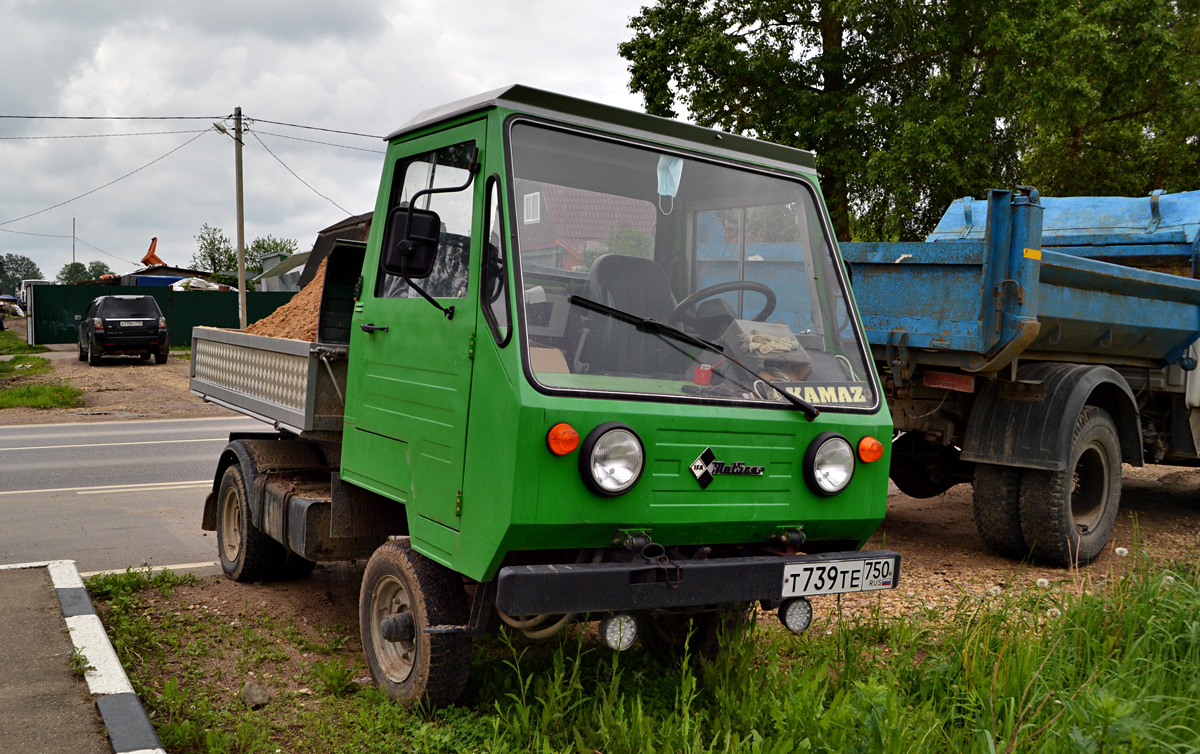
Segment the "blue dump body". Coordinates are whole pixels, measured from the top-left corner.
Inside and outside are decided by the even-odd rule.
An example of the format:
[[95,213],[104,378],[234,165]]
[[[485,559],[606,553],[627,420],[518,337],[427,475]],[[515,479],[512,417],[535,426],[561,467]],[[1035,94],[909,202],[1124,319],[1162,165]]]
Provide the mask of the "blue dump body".
[[1014,192],[992,190],[986,200],[962,199],[953,203],[924,243],[841,243],[841,251],[852,272],[854,293],[876,360],[887,364],[900,385],[921,365],[950,367],[977,374],[996,373],[1017,359],[1156,368],[1177,364],[1189,369],[1188,348],[1200,335],[1200,280],[1194,279],[1200,247],[1200,191],[1135,198],[1104,197],[1040,198],[1036,191]]

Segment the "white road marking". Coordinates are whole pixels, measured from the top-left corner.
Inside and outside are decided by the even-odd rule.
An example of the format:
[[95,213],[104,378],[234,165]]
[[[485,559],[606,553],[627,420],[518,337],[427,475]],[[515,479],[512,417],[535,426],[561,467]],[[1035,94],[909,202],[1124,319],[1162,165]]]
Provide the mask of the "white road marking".
[[[136,571],[140,571],[148,568],[151,573],[169,570],[188,570],[206,567],[217,566],[218,562],[200,562],[196,563],[178,564],[158,566],[146,566],[142,568],[130,566]],[[81,573],[80,576],[84,578],[101,575],[123,574],[129,569],[117,569],[113,570],[107,570]]]
[[148,492],[206,488],[211,487],[211,482],[207,481],[200,482],[163,483],[155,485],[139,485],[120,487],[115,489],[89,490],[76,491],[75,495],[92,495],[103,494]]
[[67,617],[66,621],[72,642],[78,651],[83,654],[93,669],[86,672],[84,676],[92,695],[106,694],[133,693],[133,689],[114,650],[111,645],[100,619],[96,614]]
[[74,492],[84,494],[101,494],[105,492],[150,491],[157,489],[183,489],[202,486],[208,486],[212,485],[212,480],[195,480],[197,481],[161,482],[142,484],[132,484],[102,486],[23,490],[0,491],[0,496],[27,494],[35,494],[65,492]]
[[153,445],[187,443],[214,442],[227,443],[229,438],[223,437],[216,438],[189,439],[119,442],[105,442],[74,444],[30,446],[0,447],[0,452],[18,450],[36,450],[59,449],[93,447],[109,447],[139,445]]

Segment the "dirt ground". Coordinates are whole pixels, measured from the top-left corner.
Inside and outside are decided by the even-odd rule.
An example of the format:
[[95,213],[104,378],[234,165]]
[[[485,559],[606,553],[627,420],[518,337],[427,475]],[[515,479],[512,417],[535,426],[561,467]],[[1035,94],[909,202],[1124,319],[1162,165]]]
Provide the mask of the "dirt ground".
[[[892,489],[885,522],[867,547],[895,549],[904,557],[898,589],[842,598],[843,615],[855,615],[878,606],[886,616],[924,610],[949,615],[965,594],[989,594],[1030,587],[1044,577],[1055,588],[1077,590],[1106,577],[1123,572],[1143,552],[1158,562],[1194,561],[1200,553],[1200,470],[1150,466],[1140,469],[1126,466],[1120,516],[1107,551],[1087,569],[1070,572],[1008,561],[987,551],[976,533],[971,511],[971,487],[963,484],[929,501],[912,499]],[[132,359],[114,359],[98,368],[76,360],[73,349],[68,358],[54,358],[55,373],[33,379],[64,380],[85,391],[83,407],[45,410],[0,409],[0,425],[144,418],[170,418],[235,415],[227,410],[204,402],[187,392],[189,361],[173,356],[164,366]],[[249,588],[265,608],[306,616],[319,604],[331,623],[356,624],[357,579],[352,565],[320,566],[312,579],[283,586],[251,586],[208,580],[196,600],[202,605],[244,599]],[[831,598],[817,599],[818,616],[832,610]],[[1118,547],[1130,551],[1130,557],[1117,555]]]
[[[72,345],[56,345],[51,352],[36,355],[51,359],[54,369],[53,373],[29,378],[29,382],[52,383],[63,382],[84,391],[82,405],[70,408],[36,409],[20,408],[0,409],[0,425],[16,425],[130,419],[196,418],[218,416],[236,416],[234,412],[203,401],[188,391],[190,360],[173,355],[161,366],[151,360],[142,361],[135,357],[105,357],[100,366],[91,367],[77,359],[77,349]],[[5,327],[25,336],[25,321],[18,319],[5,319]]]

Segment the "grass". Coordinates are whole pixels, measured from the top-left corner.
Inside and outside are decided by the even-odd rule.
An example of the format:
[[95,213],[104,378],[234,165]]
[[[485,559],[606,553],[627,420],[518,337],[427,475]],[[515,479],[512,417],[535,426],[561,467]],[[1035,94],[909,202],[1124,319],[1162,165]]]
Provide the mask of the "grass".
[[83,391],[66,385],[21,385],[13,387],[0,389],[0,409],[20,407],[41,408],[69,408],[77,405],[83,395]]
[[[210,615],[163,599],[179,576],[135,572],[117,581],[87,581],[119,653],[168,750],[175,752],[373,751],[386,752],[682,752],[954,752],[1185,752],[1200,747],[1200,581],[1194,564],[1167,570],[1144,564],[1083,594],[1040,587],[1009,597],[964,596],[952,620],[931,620],[918,610],[905,619],[872,615],[793,637],[766,616],[713,661],[667,658],[636,649],[618,656],[599,648],[581,632],[570,631],[557,642],[534,644],[501,638],[477,642],[471,680],[460,705],[434,711],[404,709],[374,687],[360,687],[349,679],[363,672],[355,647],[329,647],[335,658],[313,662],[297,680],[282,657],[297,647],[299,627],[282,616]],[[274,702],[250,711],[214,679],[204,660],[218,656],[237,663],[238,679],[254,673],[275,683]]]
[[0,361],[0,382],[21,377],[25,377],[49,373],[53,368],[51,362],[47,359],[34,356],[15,356],[11,359]]
[[45,352],[49,350],[46,346],[40,345],[30,346],[21,338],[15,333],[7,329],[0,332],[0,355],[15,354],[28,354]]

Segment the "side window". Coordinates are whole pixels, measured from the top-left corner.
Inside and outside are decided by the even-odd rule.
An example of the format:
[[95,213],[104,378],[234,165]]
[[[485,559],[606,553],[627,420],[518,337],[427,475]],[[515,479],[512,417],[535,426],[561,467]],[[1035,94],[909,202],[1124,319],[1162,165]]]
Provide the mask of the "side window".
[[[420,285],[434,298],[464,298],[467,293],[473,207],[473,190],[423,195],[418,200],[417,207],[437,212],[442,223],[436,261],[432,272]],[[469,141],[403,159],[397,163],[389,209],[408,205],[412,196],[424,189],[460,186],[469,179],[475,143]],[[388,274],[380,267],[374,295],[378,298],[420,297],[401,277]]]
[[481,277],[481,291],[484,316],[498,344],[502,347],[508,343],[511,330],[508,285],[506,245],[500,195],[502,185],[498,175],[491,175],[488,180],[486,192],[485,239]]

